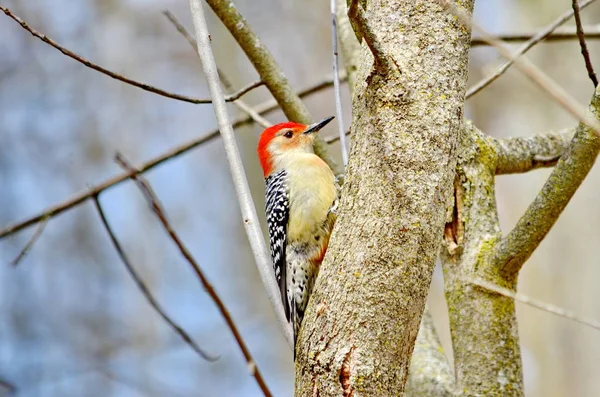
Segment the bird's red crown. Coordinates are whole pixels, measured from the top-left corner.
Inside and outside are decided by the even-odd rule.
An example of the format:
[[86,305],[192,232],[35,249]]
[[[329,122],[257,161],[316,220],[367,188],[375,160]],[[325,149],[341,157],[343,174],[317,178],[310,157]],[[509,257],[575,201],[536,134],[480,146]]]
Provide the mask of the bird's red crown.
[[271,159],[271,154],[269,151],[268,147],[272,140],[277,136],[279,132],[286,129],[290,130],[295,134],[304,130],[308,127],[306,125],[294,122],[286,122],[277,124],[267,128],[263,131],[259,139],[257,152],[263,171],[265,178],[271,173],[273,165]]

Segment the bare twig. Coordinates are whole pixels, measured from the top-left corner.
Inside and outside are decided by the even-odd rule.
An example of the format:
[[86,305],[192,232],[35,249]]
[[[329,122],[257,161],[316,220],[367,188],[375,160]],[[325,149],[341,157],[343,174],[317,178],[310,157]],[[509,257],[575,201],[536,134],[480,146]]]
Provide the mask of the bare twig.
[[[578,38],[578,35],[576,27],[563,27],[555,30],[548,36],[541,41],[546,42],[555,42],[570,41]],[[522,32],[520,33],[511,33],[501,34],[494,36],[497,40],[501,40],[508,43],[513,43],[529,41],[540,32]],[[600,25],[586,25],[584,28],[584,35],[586,39],[600,39]],[[471,47],[482,46],[490,46],[486,41],[479,37],[473,37],[471,43]]]
[[[196,48],[196,41],[174,14],[170,10],[165,10],[162,12],[173,25],[176,29],[188,42],[193,48]],[[229,85],[224,82],[223,83],[225,86]]]
[[95,206],[103,224],[118,254],[130,275],[138,288],[152,307],[160,316],[182,339],[189,346],[204,359],[215,362],[218,358],[207,353],[199,347],[187,332],[170,318],[162,308],[142,279],[131,264],[109,224],[99,200],[98,195],[94,195],[93,198]]
[[466,25],[470,25],[474,30],[478,31],[482,38],[488,42],[500,52],[500,54],[509,61],[514,63],[520,71],[541,88],[566,110],[578,120],[583,122],[589,126],[598,134],[600,134],[600,122],[595,118],[588,114],[583,107],[579,105],[577,101],[553,80],[547,76],[544,72],[524,57],[514,56],[505,44],[493,38],[490,34],[477,24],[460,8],[451,3],[447,0],[437,0],[445,6]]
[[135,182],[148,201],[153,211],[159,219],[165,230],[176,245],[197,276],[203,286],[218,308],[228,326],[232,332],[236,341],[242,352],[249,366],[253,364],[253,370],[251,373],[255,378],[265,396],[272,396],[266,385],[258,368],[242,337],[229,312],[224,303],[218,295],[215,290],[202,271],[190,252],[179,237],[170,224],[159,200],[148,182],[139,174],[139,170],[135,170],[122,156],[117,155],[116,160],[127,172]]
[[[129,173],[122,173],[106,180],[62,202],[53,205],[43,210],[42,212],[16,223],[8,226],[0,231],[0,239],[4,238],[23,229],[40,222],[46,217],[52,218],[67,210],[71,209],[89,199],[93,196],[122,182],[130,178],[133,175]],[[177,157],[201,145],[219,137],[219,130],[214,130],[209,133],[201,137],[175,147],[168,151],[138,166],[139,172],[145,172],[167,161]],[[320,91],[333,85],[333,80],[329,78],[303,90],[298,93],[301,98],[314,93]],[[254,110],[260,115],[278,109],[278,103],[274,100],[269,100],[258,105]],[[232,126],[237,128],[247,124],[252,123],[253,119],[248,116],[243,116],[233,121]],[[341,76],[342,81],[346,81],[346,75],[344,72]]]
[[267,119],[263,117],[253,108],[245,102],[240,100],[233,101],[233,103],[246,114],[251,117],[253,121],[265,128],[272,126],[272,125]]
[[[554,21],[524,44],[513,54],[506,56],[509,59],[499,67],[495,72],[483,79],[468,90],[466,96],[467,99],[476,94],[486,87],[502,75],[520,56],[524,54],[537,44],[547,37],[557,28],[570,19],[573,15],[573,10],[569,10]],[[494,39],[489,34],[485,37],[479,38],[490,44],[499,41]],[[579,6],[582,9],[593,3],[595,0],[586,0]]]
[[559,316],[600,331],[600,322],[593,319],[588,319],[578,315],[575,313],[565,309],[537,300],[529,297],[523,294],[518,293],[486,281],[474,279],[469,282],[479,287],[533,307]]
[[[306,107],[295,92],[271,53],[252,29],[231,0],[205,0],[236,40],[260,76],[288,119],[297,122],[308,124],[312,123],[312,118]],[[318,135],[314,145],[316,154],[325,160],[333,170],[336,175],[344,172],[329,154],[327,146]]]
[[[324,139],[326,143],[331,144],[340,140],[340,136],[339,135],[335,135],[333,136],[325,137]],[[347,130],[345,133],[346,137],[350,135],[350,130]]]
[[[0,9],[9,17],[18,23],[26,30],[35,37],[50,45],[65,55],[90,68],[117,80],[139,88],[146,91],[169,98],[195,104],[206,104],[211,103],[211,99],[202,99],[169,92],[159,88],[131,79],[107,69],[92,62],[73,52],[41,33],[32,28],[24,21],[7,8],[0,5]],[[230,102],[234,101],[253,89],[265,84],[261,81],[256,81],[244,87],[235,93],[226,97],[226,101]]]
[[281,330],[289,344],[293,348],[290,324],[287,322],[280,297],[280,292],[274,275],[272,262],[265,243],[256,211],[233,130],[231,125],[216,71],[216,64],[210,43],[210,39],[202,7],[201,0],[190,0],[190,6],[196,33],[196,41],[198,45],[198,51],[208,83],[219,128],[229,164],[247,236],[254,255],[257,267],[269,299],[274,308]]
[[[195,40],[192,36],[178,19],[172,12],[168,10],[164,10],[162,13],[173,25],[176,29],[186,40],[194,50],[195,53],[197,48]],[[224,75],[222,71],[218,68],[218,72],[220,80],[224,86],[227,90],[231,90],[233,86],[230,80]]]
[[330,0],[331,15],[332,21],[332,36],[333,58],[334,88],[334,94],[335,98],[337,122],[343,161],[344,166],[346,166],[348,162],[348,153],[343,124],[343,118],[341,97],[339,77],[338,54],[337,26],[336,17],[336,0]]
[[586,68],[589,76],[593,83],[596,88],[598,84],[598,80],[592,65],[586,42],[585,41],[584,32],[581,20],[580,12],[580,8],[577,0],[572,0],[572,6],[576,23],[577,35],[578,37],[582,55],[584,59]]
[[496,175],[504,174],[521,173],[544,167],[550,167],[555,165],[567,149],[572,139],[575,132],[574,128],[557,132],[552,132],[525,137],[515,137],[495,140],[496,151],[498,156],[496,170]]
[[[196,41],[176,17],[174,14],[167,10],[162,12],[163,13],[193,48],[195,53],[197,54],[197,46]],[[241,100],[239,99],[233,102],[239,108],[253,119],[258,124],[265,128],[271,126],[270,122],[261,116],[249,105]],[[230,89],[231,85],[229,80],[221,70],[217,68],[218,75],[221,82],[226,89]]]
[[27,243],[16,257],[9,263],[15,268],[19,263],[29,252],[33,246],[37,241],[43,232],[46,226],[49,219],[48,217],[42,219],[34,233],[31,237]]

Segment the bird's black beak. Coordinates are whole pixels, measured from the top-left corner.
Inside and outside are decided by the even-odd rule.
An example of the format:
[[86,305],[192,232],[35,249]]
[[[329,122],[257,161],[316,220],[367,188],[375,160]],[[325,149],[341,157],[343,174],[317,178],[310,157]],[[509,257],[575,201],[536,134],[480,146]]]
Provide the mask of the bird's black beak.
[[302,133],[305,134],[311,134],[317,132],[330,122],[335,117],[331,116],[312,124],[307,127],[307,129]]

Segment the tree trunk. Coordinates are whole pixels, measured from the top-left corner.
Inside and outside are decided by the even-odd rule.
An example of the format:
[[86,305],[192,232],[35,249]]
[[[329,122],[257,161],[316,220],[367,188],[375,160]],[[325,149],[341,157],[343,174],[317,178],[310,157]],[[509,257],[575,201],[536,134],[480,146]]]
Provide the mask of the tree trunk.
[[[435,262],[441,243],[447,210],[452,202],[457,147],[461,128],[471,30],[436,2],[367,1],[362,13],[363,48],[358,68],[353,102],[352,145],[338,221],[303,322],[297,349],[296,396],[384,396],[399,395],[404,391],[409,365]],[[462,3],[472,13],[473,1]],[[375,61],[369,49],[375,53]]]

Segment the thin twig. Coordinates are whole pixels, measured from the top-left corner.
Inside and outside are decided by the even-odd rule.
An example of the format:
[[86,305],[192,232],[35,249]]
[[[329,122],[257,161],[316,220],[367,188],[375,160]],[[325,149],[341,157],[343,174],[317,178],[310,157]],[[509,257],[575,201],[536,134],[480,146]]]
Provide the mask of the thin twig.
[[231,331],[247,362],[249,367],[252,365],[252,369],[251,373],[255,378],[265,396],[272,396],[266,385],[259,370],[240,333],[224,303],[216,292],[212,285],[205,276],[195,259],[174,230],[169,222],[160,202],[149,183],[139,174],[139,170],[135,170],[123,157],[117,154],[116,160],[131,176],[151,206],[152,209],[160,221],[163,227],[193,270],[203,286],[217,307]]
[[[174,14],[167,10],[162,12],[174,26],[177,30],[187,41],[194,50],[197,56],[197,46],[196,41]],[[265,128],[269,128],[272,124],[267,120],[258,114],[252,107],[242,100],[238,99],[233,102],[234,104],[253,119],[258,124]],[[217,68],[218,75],[221,82],[226,89],[230,89],[231,85],[229,80],[221,70]]]
[[211,48],[209,35],[202,7],[201,0],[190,0],[190,6],[196,33],[196,41],[198,45],[198,51],[208,83],[219,128],[229,164],[247,236],[254,255],[257,267],[269,299],[275,310],[277,319],[283,333],[291,347],[294,348],[291,333],[291,327],[285,316],[280,296],[279,288],[274,275],[272,262],[266,246],[250,190],[233,130],[231,125],[219,82],[213,53]]
[[109,224],[102,207],[98,195],[94,195],[93,198],[95,206],[103,224],[118,254],[130,275],[138,288],[152,307],[160,316],[182,339],[188,345],[205,360],[212,361],[216,361],[218,357],[213,356],[200,348],[186,331],[167,315],[144,282],[133,267],[121,246],[117,238]]
[[[466,96],[467,99],[476,94],[489,85],[505,73],[508,68],[513,65],[517,59],[528,51],[534,46],[546,38],[555,30],[571,18],[574,12],[573,10],[569,10],[562,15],[550,24],[521,46],[515,53],[508,56],[508,60],[504,63],[493,73],[477,83],[467,91]],[[581,10],[597,0],[587,0],[580,5]],[[491,45],[492,43],[489,38],[493,39],[488,33],[487,37],[481,37],[480,40],[483,40]],[[493,41],[498,42],[498,40],[494,40]]]
[[334,89],[337,122],[343,161],[344,166],[346,166],[348,162],[348,153],[343,124],[343,117],[340,87],[339,76],[338,53],[337,27],[336,16],[336,0],[330,0],[331,15],[332,21],[332,37],[333,57]]
[[[331,144],[340,140],[340,136],[339,135],[335,135],[333,136],[325,137],[324,140],[327,144]],[[347,130],[345,133],[346,137],[350,135],[350,130]]]
[[505,288],[483,280],[469,280],[469,282],[477,286],[530,306],[559,316],[600,331],[600,322],[595,320],[582,317],[571,311],[543,302],[529,297],[523,294],[517,293]]
[[[0,9],[9,17],[18,23],[27,31],[35,37],[50,45],[65,55],[90,68],[110,77],[149,92],[169,98],[195,104],[206,104],[211,103],[211,99],[202,99],[169,92],[154,86],[149,85],[129,78],[109,70],[90,61],[62,46],[58,43],[41,33],[32,28],[23,20],[14,14],[7,8],[0,5]],[[253,89],[265,84],[261,81],[256,81],[244,87],[235,93],[226,97],[225,101],[230,102],[234,101]]]
[[[557,29],[544,39],[542,40],[545,42],[556,42],[569,41],[578,39],[578,35],[576,27],[566,27]],[[540,32],[522,32],[520,33],[511,33],[499,34],[494,36],[495,39],[510,43],[522,42],[531,40],[536,35]],[[584,35],[586,39],[600,39],[600,25],[586,25],[583,30],[585,31]],[[473,37],[471,41],[471,47],[482,46],[490,46],[486,41],[479,37]]]
[[[83,192],[79,193],[64,201],[53,205],[45,209],[39,213],[23,220],[6,227],[0,231],[0,239],[4,238],[21,230],[30,226],[38,223],[47,217],[52,218],[83,203],[94,195],[98,194],[130,178],[133,175],[127,172],[109,178]],[[138,169],[143,173],[167,161],[175,158],[220,136],[218,128],[203,136],[173,148],[162,154],[138,166]],[[320,91],[333,85],[332,79],[328,78],[318,83],[299,92],[298,94],[301,98]],[[263,114],[278,109],[278,103],[274,100],[269,100],[258,105],[254,110],[259,114]],[[232,126],[236,128],[252,123],[253,119],[249,116],[242,116],[233,121]],[[342,81],[346,81],[347,77],[345,73],[341,74]]]
[[465,13],[462,8],[457,7],[447,0],[437,0],[446,7],[466,25],[470,25],[474,31],[478,31],[482,38],[488,42],[499,51],[498,52],[510,62],[514,63],[520,71],[547,93],[559,104],[579,121],[583,122],[600,135],[600,124],[598,120],[587,113],[585,109],[569,94],[553,80],[547,76],[544,72],[532,63],[526,57],[521,57],[517,54],[513,55],[507,46],[500,41],[495,39],[485,30],[480,26],[471,20],[470,16]]
[[11,266],[16,267],[19,263],[29,252],[33,246],[37,241],[43,232],[48,222],[49,218],[47,217],[42,219],[35,231],[27,243],[16,257],[10,263]]
[[265,128],[272,126],[272,124],[267,119],[263,117],[253,108],[245,102],[241,100],[237,100],[233,102],[233,103],[246,114],[251,117],[253,121]]
[[[205,0],[236,40],[258,73],[273,96],[277,101],[288,120],[309,124],[313,121],[309,111],[292,88],[290,83],[273,56],[264,44],[252,29],[231,0]],[[315,153],[327,162],[336,175],[344,172],[341,168],[328,153],[328,147],[318,135],[314,144]]]
[[[191,34],[187,30],[184,26],[172,12],[168,10],[164,10],[162,13],[172,24],[176,29],[186,40],[194,50],[195,53],[197,46],[195,40]],[[218,68],[218,72],[220,80],[224,86],[227,90],[231,90],[233,86],[230,80],[226,77],[222,71]]]
[[589,76],[593,83],[596,88],[598,84],[598,80],[592,65],[586,42],[585,41],[584,32],[581,20],[580,12],[580,8],[577,0],[573,0],[572,3],[573,10],[576,23],[577,35],[578,37],[582,55],[584,59],[586,68]]

